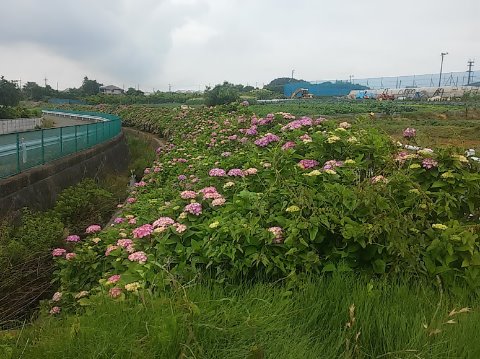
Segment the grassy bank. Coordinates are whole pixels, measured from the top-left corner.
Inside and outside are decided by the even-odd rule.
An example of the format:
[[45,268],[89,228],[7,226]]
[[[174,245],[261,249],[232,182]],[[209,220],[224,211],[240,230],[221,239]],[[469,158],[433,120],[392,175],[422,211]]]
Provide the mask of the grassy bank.
[[[443,293],[439,286],[405,279],[389,282],[351,275],[339,274],[332,277],[318,277],[302,282],[297,289],[289,290],[281,285],[261,284],[240,286],[232,289],[206,285],[197,285],[168,292],[152,300],[146,293],[143,300],[116,301],[106,299],[82,315],[42,318],[31,327],[0,334],[0,348],[12,358],[264,358],[480,358],[480,343],[477,339],[480,328],[480,300],[459,289],[457,294]],[[469,312],[455,313],[466,307],[473,308]]]

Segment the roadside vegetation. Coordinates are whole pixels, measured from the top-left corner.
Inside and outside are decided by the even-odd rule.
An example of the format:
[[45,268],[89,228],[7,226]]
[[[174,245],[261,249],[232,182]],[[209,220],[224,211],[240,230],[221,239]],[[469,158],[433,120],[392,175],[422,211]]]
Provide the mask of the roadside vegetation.
[[[461,119],[463,106],[311,101],[305,109],[302,102],[271,105],[228,104],[211,108],[97,105],[88,109],[120,115],[126,125],[161,136],[166,142],[133,167],[138,179],[111,226],[104,228],[94,218],[63,234],[50,256],[56,263],[54,281],[56,292],[44,303],[36,323],[0,333],[0,348],[7,357],[171,358],[478,358],[480,349],[476,336],[480,315],[479,164],[465,156],[465,143],[478,149],[478,111],[472,105],[467,118]],[[399,146],[396,141],[431,148],[411,152]],[[141,142],[129,140],[138,153],[148,150]]]

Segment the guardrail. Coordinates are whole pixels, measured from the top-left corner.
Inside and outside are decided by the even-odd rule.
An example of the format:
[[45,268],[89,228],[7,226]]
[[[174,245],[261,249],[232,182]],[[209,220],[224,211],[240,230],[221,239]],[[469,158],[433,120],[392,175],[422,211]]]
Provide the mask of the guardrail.
[[121,131],[121,120],[118,116],[100,113],[54,110],[56,111],[42,111],[44,114],[98,122],[93,123],[32,131],[26,131],[0,135],[0,178],[5,178],[19,173],[25,170],[86,149],[116,137]]

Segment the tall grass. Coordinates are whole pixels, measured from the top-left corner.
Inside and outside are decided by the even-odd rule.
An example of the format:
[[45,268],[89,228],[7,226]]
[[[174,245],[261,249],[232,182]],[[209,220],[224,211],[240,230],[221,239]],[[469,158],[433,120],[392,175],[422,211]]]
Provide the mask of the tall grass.
[[260,284],[232,287],[209,285],[196,285],[137,301],[115,302],[106,298],[98,306],[89,308],[83,315],[71,315],[60,318],[43,317],[32,326],[13,332],[0,334],[0,350],[10,351],[13,358],[287,358],[480,358],[480,300],[465,289],[445,294],[439,285],[400,279],[396,281],[376,280],[354,275],[336,275],[332,277],[316,277],[302,282],[298,288],[292,289],[280,285]]

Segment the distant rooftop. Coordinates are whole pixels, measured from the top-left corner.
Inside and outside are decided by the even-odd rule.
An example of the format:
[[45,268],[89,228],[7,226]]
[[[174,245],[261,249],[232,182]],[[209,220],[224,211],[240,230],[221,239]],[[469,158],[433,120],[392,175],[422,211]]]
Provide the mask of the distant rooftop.
[[103,90],[111,90],[111,91],[115,90],[119,90],[123,91],[123,89],[113,85],[109,85],[107,86],[101,86],[100,89]]

